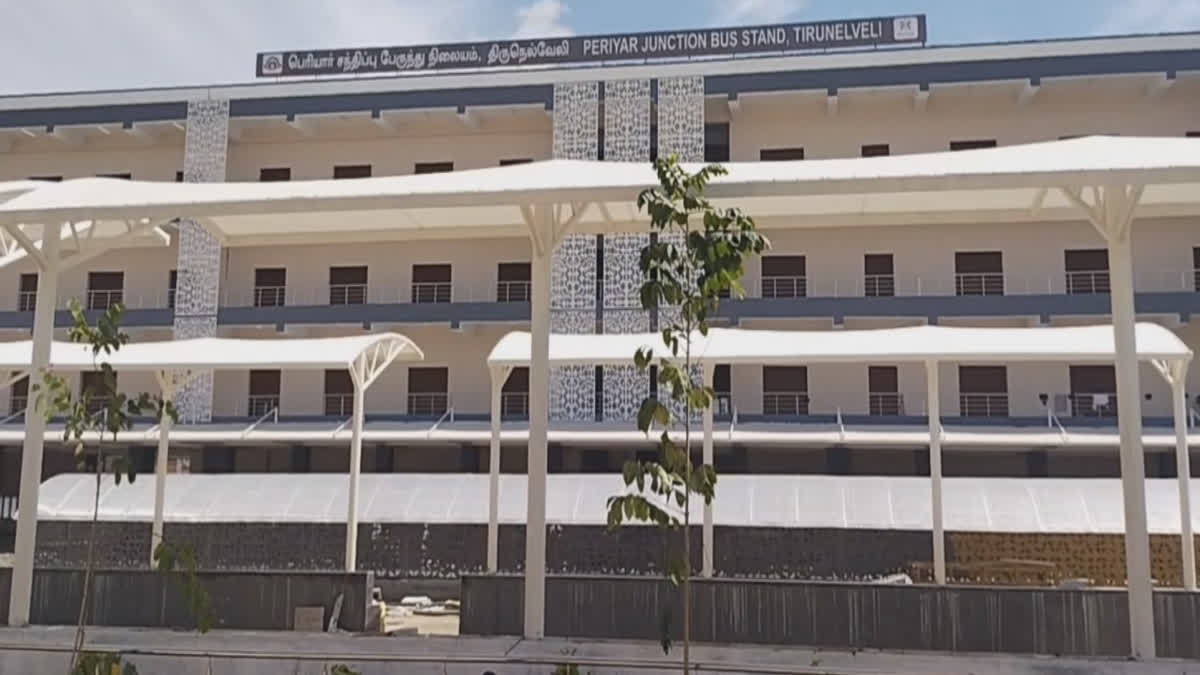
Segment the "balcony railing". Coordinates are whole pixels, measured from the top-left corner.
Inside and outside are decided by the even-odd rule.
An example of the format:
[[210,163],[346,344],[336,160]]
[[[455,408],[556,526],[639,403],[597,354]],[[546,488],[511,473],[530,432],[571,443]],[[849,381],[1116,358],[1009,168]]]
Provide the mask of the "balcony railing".
[[408,414],[416,416],[438,416],[444,414],[449,408],[449,397],[447,393],[409,393],[407,401]]
[[955,275],[955,294],[959,296],[1004,295],[1005,291],[1005,282],[1003,273],[960,273]]
[[168,290],[167,297],[167,307],[170,309],[174,309],[176,304],[176,289],[172,288]]
[[87,308],[93,310],[104,310],[114,305],[121,303],[123,298],[123,291],[119,289],[111,290],[103,290],[89,289],[87,292]]
[[27,410],[28,404],[28,396],[16,395],[10,395],[10,402],[9,415],[14,416],[18,415]]
[[1192,274],[1193,290],[1200,292],[1200,269],[1194,269]]
[[350,393],[342,394],[326,394],[324,397],[324,415],[334,417],[345,417],[353,414],[354,400],[354,394]]
[[803,416],[809,414],[809,396],[807,392],[795,391],[791,392],[763,392],[763,414],[770,416]]
[[452,301],[452,283],[448,282],[414,282],[412,285],[412,301],[415,303],[448,303]]
[[891,392],[873,392],[868,394],[868,414],[872,416],[899,416],[904,415],[903,397],[902,394]]
[[967,417],[1007,417],[1009,413],[1009,398],[1007,393],[998,392],[994,393],[961,393],[959,399],[960,416]]
[[716,391],[713,411],[716,416],[726,417],[732,415],[733,411],[733,404],[731,391]]
[[1072,271],[1066,273],[1066,290],[1068,294],[1106,294],[1110,292],[1110,278],[1108,270],[1098,270],[1096,271]]
[[497,302],[530,302],[531,282],[527,281],[500,281],[497,285]]
[[283,306],[285,303],[286,286],[256,286],[254,289],[254,300],[253,305],[256,307],[266,307]]
[[764,276],[761,280],[762,298],[795,298],[807,296],[807,276]]
[[329,286],[329,305],[356,305],[365,304],[367,295],[367,284],[333,284]]
[[501,416],[504,418],[521,418],[528,417],[529,411],[529,397],[528,392],[501,392]]
[[18,294],[18,311],[27,312],[32,312],[36,310],[36,291],[20,291]]
[[896,286],[894,275],[866,275],[864,278],[864,296],[871,297],[890,297],[895,295]]
[[270,394],[266,395],[249,395],[247,401],[247,417],[261,417],[279,409],[280,402],[280,398],[278,394]]
[[1070,415],[1077,417],[1117,417],[1117,398],[1115,393],[1073,393],[1067,396],[1070,404]]

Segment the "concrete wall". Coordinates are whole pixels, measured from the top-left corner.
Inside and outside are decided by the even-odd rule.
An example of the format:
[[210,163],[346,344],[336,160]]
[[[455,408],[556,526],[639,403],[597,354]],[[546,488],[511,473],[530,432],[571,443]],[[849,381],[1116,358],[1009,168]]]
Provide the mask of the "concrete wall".
[[[1060,590],[1017,588],[902,586],[820,582],[697,580],[693,582],[693,639],[703,642],[801,645],[821,648],[1030,653],[1061,655],[1121,656],[1129,653],[1127,594],[1120,590]],[[682,613],[680,591],[659,578],[548,577],[546,587],[546,634],[578,638],[659,640],[663,610],[672,610],[671,633],[678,640]],[[467,577],[463,578],[460,632],[465,635],[517,635],[522,631],[523,581],[520,577]],[[1200,658],[1195,626],[1200,617],[1200,595],[1159,591],[1153,598],[1159,657]]]
[[[349,573],[291,572],[199,572],[200,585],[209,595],[216,620],[215,628],[254,630],[292,630],[295,607],[323,605],[328,622],[338,595],[344,596],[338,625],[349,630],[363,630],[374,577],[370,572]],[[182,594],[178,577],[149,570],[123,570],[99,569],[93,575],[88,623],[92,625],[194,629],[195,620]],[[34,576],[30,619],[32,624],[55,625],[73,625],[77,624],[84,579],[82,570],[56,569],[37,569]],[[6,625],[12,568],[0,568],[0,620]]]

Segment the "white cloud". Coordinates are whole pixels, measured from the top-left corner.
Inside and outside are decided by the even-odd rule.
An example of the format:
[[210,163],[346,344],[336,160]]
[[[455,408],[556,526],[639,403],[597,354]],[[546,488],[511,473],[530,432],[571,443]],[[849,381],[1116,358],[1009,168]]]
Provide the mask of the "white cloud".
[[1098,33],[1140,33],[1194,30],[1200,28],[1200,0],[1118,0],[1111,4],[1106,15],[1099,25]]
[[808,7],[808,0],[714,0],[714,23],[723,24],[762,24],[779,22],[793,17]]
[[569,36],[574,34],[573,30],[564,23],[564,17],[570,10],[562,0],[536,0],[532,3],[518,8],[516,12],[519,24],[511,37],[518,38],[528,38]]

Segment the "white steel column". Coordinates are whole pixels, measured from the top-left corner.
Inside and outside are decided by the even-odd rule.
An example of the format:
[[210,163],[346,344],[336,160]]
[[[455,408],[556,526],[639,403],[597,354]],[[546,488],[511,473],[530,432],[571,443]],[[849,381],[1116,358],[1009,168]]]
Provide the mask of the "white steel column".
[[355,367],[351,368],[351,373],[355,390],[354,395],[349,473],[347,525],[345,556],[345,569],[349,572],[356,571],[359,490],[362,456],[362,438],[364,415],[364,400],[365,393],[364,378],[361,373],[356,371],[358,365],[356,360]]
[[944,532],[943,512],[940,409],[939,374],[938,363],[930,360],[926,365],[930,479],[934,577],[936,585],[944,585],[946,581],[945,538]]
[[[169,441],[169,434],[172,422],[164,404],[159,423],[159,433],[155,467],[155,497],[150,554],[150,564],[153,569],[155,565],[155,553],[163,538],[165,501],[165,491],[167,476]],[[164,401],[169,400],[168,395],[164,390]]]
[[498,499],[501,446],[500,440],[501,424],[501,394],[506,368],[490,368],[491,381],[490,398],[490,425],[491,429],[489,453],[489,490],[487,544],[487,568],[489,573],[496,573],[498,569]]
[[1192,525],[1192,514],[1190,502],[1190,462],[1187,433],[1187,417],[1184,375],[1187,363],[1181,361],[1173,373],[1171,382],[1173,399],[1178,485],[1181,525],[1181,557],[1184,589],[1188,591],[1197,591],[1195,551],[1195,542]]
[[554,245],[550,208],[545,207],[534,208],[532,225],[536,239],[534,243],[531,265],[531,335],[529,409],[528,473],[525,568],[525,594],[524,637],[534,639],[544,637],[546,517],[547,432],[549,408],[549,350],[551,261]]
[[[702,567],[701,576],[706,577],[712,577],[714,573],[714,529],[712,504],[705,504],[703,515],[702,542]],[[704,410],[702,419],[703,431],[703,451],[702,460],[704,464],[712,465],[714,461],[713,432],[713,424],[714,408],[716,402],[715,397]],[[715,370],[715,366],[706,362],[703,366],[703,382],[706,387],[712,388]]]
[[[43,456],[46,419],[36,400],[27,409],[25,416],[25,434],[23,442],[15,551],[10,594],[9,626],[28,625],[30,609],[40,483],[43,466]],[[57,226],[45,226],[41,251],[44,262],[39,271],[33,331],[32,357],[29,373],[29,392],[34,395],[42,385],[44,371],[48,368],[53,339],[59,265],[60,236]]]

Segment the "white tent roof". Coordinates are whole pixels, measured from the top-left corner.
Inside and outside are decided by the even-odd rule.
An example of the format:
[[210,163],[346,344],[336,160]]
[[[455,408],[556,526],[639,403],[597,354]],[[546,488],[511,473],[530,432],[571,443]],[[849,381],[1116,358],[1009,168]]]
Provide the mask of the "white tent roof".
[[[657,182],[649,164],[555,160],[522,165],[439,174],[395,176],[342,181],[326,180],[267,183],[182,184],[91,178],[49,184],[0,205],[0,225],[25,225],[40,232],[38,224],[99,219],[94,238],[122,235],[128,221],[191,218],[203,221],[232,246],[303,237],[391,232],[400,236],[466,237],[527,234],[520,206],[534,204],[590,204],[574,228],[579,232],[639,230],[646,226],[633,205],[636,192]],[[1079,211],[1055,188],[1116,183],[1147,185],[1138,210],[1141,216],[1190,215],[1200,212],[1200,140],[1181,138],[1092,137],[972,151],[771,163],[728,163],[729,175],[714,181],[708,192],[718,203],[734,202],[769,227],[776,215],[785,226],[865,224],[1020,222],[1079,218]]]
[[[753,475],[721,476],[714,505],[714,522],[726,526],[928,530],[931,526],[928,478]],[[944,480],[945,523],[948,531],[1011,532],[1123,533],[1123,511],[1119,479],[1044,479],[948,478]],[[179,522],[263,522],[344,523],[346,518],[346,479],[340,474],[246,474],[210,475],[170,474],[167,482],[165,520]],[[485,474],[362,474],[359,517],[361,522],[452,523],[486,523],[489,476]],[[557,475],[548,476],[547,521],[558,524],[604,525],[606,498],[625,490],[620,475]],[[43,520],[85,520],[91,518],[94,477],[64,473],[43,483],[37,516]],[[101,520],[149,521],[153,511],[154,480],[138,480],[131,484],[105,480],[100,495]],[[1150,532],[1179,533],[1177,480],[1151,480],[1146,493]],[[499,520],[503,523],[525,522],[526,476],[504,473],[500,477]]]
[[[376,347],[386,347],[389,351],[394,350],[396,360],[415,361],[423,359],[423,353],[408,337],[394,333],[375,333],[357,336],[304,339],[259,339],[205,338],[182,340],[128,343],[112,354],[94,357],[88,345],[66,342],[54,342],[51,351],[50,368],[55,370],[76,371],[94,369],[98,360],[105,360],[117,370],[237,370],[258,367],[289,369],[333,369],[348,368],[355,359]],[[0,343],[0,369],[13,370],[29,368],[31,361],[31,341]]]
[[[1112,362],[1115,356],[1112,326],[1104,325],[1070,327],[996,328],[925,326],[862,330],[789,331],[710,328],[706,337],[696,334],[692,355],[696,361],[717,364],[747,363],[768,365],[869,360],[977,362],[986,361],[1085,361]],[[635,334],[576,335],[554,334],[550,336],[550,364],[555,365],[629,365],[637,349],[651,346],[657,355],[669,354],[658,333]],[[1136,343],[1142,360],[1189,361],[1193,353],[1172,331],[1153,323],[1136,324]],[[488,356],[489,366],[529,366],[531,341],[529,332],[511,332],[501,338]]]

